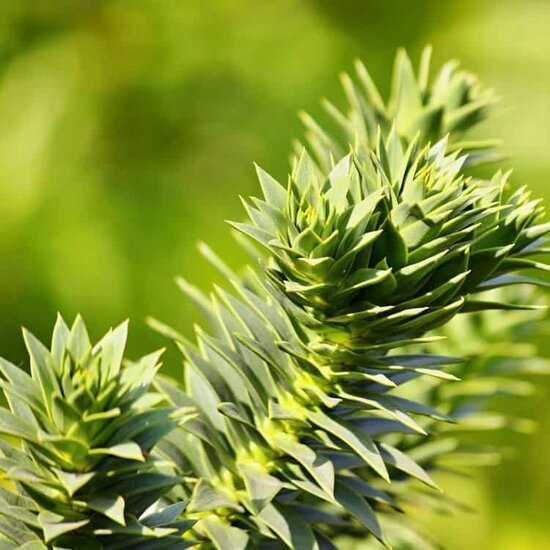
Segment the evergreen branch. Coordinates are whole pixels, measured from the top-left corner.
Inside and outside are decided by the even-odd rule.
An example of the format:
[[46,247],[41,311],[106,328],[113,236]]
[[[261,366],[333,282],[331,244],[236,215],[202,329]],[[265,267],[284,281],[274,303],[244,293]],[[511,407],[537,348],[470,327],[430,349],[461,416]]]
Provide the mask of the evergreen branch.
[[[417,493],[413,490],[402,492],[403,482],[412,476],[434,487],[426,470],[403,451],[403,434],[416,434],[420,442],[433,427],[455,419],[437,411],[423,394],[415,401],[401,397],[395,389],[413,380],[454,379],[441,366],[456,359],[408,350],[431,340],[428,333],[446,325],[458,312],[510,307],[503,303],[478,300],[476,294],[506,285],[517,269],[546,269],[523,258],[541,249],[548,227],[540,222],[543,210],[524,188],[511,192],[506,175],[497,173],[490,182],[465,175],[467,160],[487,161],[486,144],[460,142],[455,136],[482,118],[493,99],[469,76],[448,65],[429,89],[424,60],[419,81],[414,81],[407,58],[399,54],[392,97],[384,107],[370,85],[365,85],[367,98],[358,96],[348,79],[344,79],[351,108],[347,119],[330,107],[346,141],[342,147],[308,119],[318,141],[308,138],[315,157],[301,150],[286,187],[258,168],[264,198],[245,201],[249,222],[232,225],[263,248],[263,273],[244,284],[232,276],[237,295],[220,291],[210,301],[186,284],[181,286],[209,315],[214,335],[197,332],[197,345],[183,344],[186,360],[184,389],[172,389],[173,395],[191,395],[203,412],[204,422],[194,435],[200,443],[178,446],[176,433],[170,440],[171,456],[190,470],[186,477],[194,480],[190,508],[209,515],[196,526],[200,536],[212,539],[218,549],[256,547],[271,539],[291,548],[333,547],[329,541],[338,531],[369,533],[383,543],[387,540],[380,524],[388,510],[401,510],[400,502]],[[215,532],[207,525],[213,515],[217,519]],[[431,117],[431,123],[419,128],[418,120]],[[440,116],[431,115],[438,104]]]
[[160,353],[154,353],[135,362],[122,362],[127,333],[126,323],[109,332],[98,344],[92,346],[82,319],[78,316],[71,328],[59,317],[55,327],[50,351],[29,332],[23,332],[31,361],[29,374],[0,358],[1,386],[10,408],[0,408],[0,433],[8,438],[0,441],[0,471],[7,487],[0,490],[0,531],[4,548],[107,548],[186,548],[194,543],[183,535],[192,524],[178,519],[184,508],[183,502],[163,507],[159,499],[180,480],[172,468],[152,452],[160,439],[195,411],[167,406],[162,395],[147,390],[158,369]]

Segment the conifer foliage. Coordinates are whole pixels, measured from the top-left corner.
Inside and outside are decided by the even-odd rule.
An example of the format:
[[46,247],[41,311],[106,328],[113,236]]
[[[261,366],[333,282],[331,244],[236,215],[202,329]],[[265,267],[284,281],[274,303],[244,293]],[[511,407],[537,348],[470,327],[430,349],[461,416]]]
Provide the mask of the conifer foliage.
[[83,321],[79,316],[71,328],[59,316],[49,350],[29,332],[23,332],[30,359],[30,375],[4,359],[0,359],[1,385],[10,409],[0,409],[0,434],[9,437],[0,441],[0,468],[9,486],[0,489],[0,542],[3,548],[166,548],[185,548],[191,544],[183,541],[183,535],[191,524],[177,520],[184,507],[183,501],[163,508],[158,506],[158,499],[180,480],[171,466],[164,464],[150,452],[161,438],[193,410],[159,406],[164,400],[162,395],[147,391],[158,368],[159,353],[154,353],[135,362],[122,364],[127,328],[126,323],[111,331],[95,346],[91,344]]
[[[198,304],[208,321],[207,329],[197,328],[193,342],[155,321],[155,327],[176,341],[184,356],[183,378],[175,381],[157,374],[159,353],[121,366],[126,330],[123,324],[93,347],[79,318],[70,329],[59,318],[50,351],[25,332],[31,360],[31,376],[3,360],[0,367],[8,408],[1,410],[0,470],[8,484],[0,493],[0,535],[8,547],[159,548],[331,550],[342,533],[394,548],[431,547],[429,537],[421,537],[402,513],[412,501],[438,509],[448,501],[432,478],[447,458],[464,450],[459,436],[462,422],[472,430],[497,425],[526,426],[485,410],[485,401],[494,394],[524,394],[531,388],[516,378],[524,372],[548,372],[544,359],[495,353],[494,311],[510,321],[496,338],[516,340],[529,321],[525,316],[543,300],[526,294],[524,286],[546,286],[533,272],[547,270],[547,266],[531,257],[546,251],[544,211],[524,186],[516,190],[501,171],[488,179],[475,176],[470,167],[500,159],[494,142],[468,141],[464,133],[488,115],[495,96],[451,62],[432,79],[429,73],[430,49],[424,51],[417,75],[405,53],[397,55],[390,98],[384,103],[364,65],[357,63],[357,84],[348,75],[342,78],[349,108],[343,113],[327,101],[328,121],[322,124],[305,114],[306,136],[296,152],[288,182],[278,182],[261,168],[257,169],[263,197],[244,201],[248,221],[231,224],[253,242],[254,266],[237,275],[204,244],[201,251],[227,278],[231,286],[206,296],[182,278],[179,287]],[[475,326],[475,351],[461,347],[461,334]],[[493,455],[478,447],[471,452],[481,461]]]

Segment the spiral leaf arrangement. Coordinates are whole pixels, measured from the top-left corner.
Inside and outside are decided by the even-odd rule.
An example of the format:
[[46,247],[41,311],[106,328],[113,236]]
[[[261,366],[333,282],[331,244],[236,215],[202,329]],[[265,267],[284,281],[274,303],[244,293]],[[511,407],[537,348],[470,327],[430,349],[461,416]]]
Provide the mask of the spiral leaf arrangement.
[[[395,536],[386,537],[381,524],[416,492],[407,481],[414,477],[434,488],[429,472],[435,461],[421,458],[420,445],[432,443],[440,425],[451,425],[461,416],[452,407],[444,414],[431,407],[442,403],[427,396],[434,380],[445,383],[457,378],[443,367],[461,362],[459,357],[437,354],[429,343],[439,338],[435,332],[461,313],[528,307],[522,300],[511,303],[485,296],[489,290],[518,283],[544,283],[514,273],[522,269],[547,269],[528,257],[542,251],[549,226],[541,223],[542,209],[524,188],[513,192],[505,173],[486,180],[468,176],[468,165],[496,159],[487,142],[465,142],[443,132],[463,132],[485,116],[494,98],[471,77],[448,64],[430,87],[425,81],[428,55],[424,53],[420,79],[414,77],[408,57],[398,55],[392,97],[387,107],[381,102],[363,66],[358,67],[365,88],[362,96],[347,77],[343,78],[351,109],[347,117],[328,107],[343,140],[341,144],[307,116],[309,150],[301,149],[285,186],[258,167],[263,198],[244,201],[249,221],[232,225],[260,245],[261,270],[244,278],[232,273],[210,250],[202,249],[233,283],[234,293],[218,289],[210,298],[180,280],[181,288],[197,302],[211,322],[212,335],[198,328],[196,345],[179,340],[186,358],[184,388],[204,412],[203,426],[196,434],[201,456],[188,456],[198,446],[186,442],[178,452],[177,436],[172,435],[172,458],[187,466],[192,497],[204,503],[203,491],[218,497],[207,501],[208,510],[217,520],[217,548],[260,547],[270,541],[292,548],[333,548],[334,535],[341,532],[372,535],[384,544]],[[427,389],[416,401],[402,396],[401,386],[414,381]],[[211,518],[198,525],[207,540],[214,538],[207,525]],[[227,452],[213,456],[220,435]],[[246,470],[253,464],[253,480]]]
[[[458,472],[463,476],[467,465],[493,464],[501,459],[502,450],[486,445],[474,445],[461,434],[506,428],[524,432],[532,431],[532,422],[505,416],[494,409],[495,397],[511,395],[522,396],[533,394],[537,387],[524,377],[550,373],[549,361],[537,356],[537,349],[526,342],[530,335],[546,329],[541,315],[528,310],[544,310],[546,299],[538,293],[528,292],[525,283],[545,287],[548,283],[541,279],[507,274],[496,281],[508,287],[497,291],[492,284],[481,285],[478,301],[483,302],[472,312],[455,317],[433,333],[444,338],[441,342],[418,346],[417,350],[464,355],[469,358],[451,371],[461,380],[450,384],[435,379],[418,382],[407,388],[406,394],[446,413],[455,422],[443,424],[435,421],[426,427],[429,437],[393,436],[393,443],[411,456],[429,472]],[[360,62],[356,63],[356,79],[344,74],[341,78],[348,105],[343,114],[328,101],[323,102],[329,118],[323,126],[303,112],[302,119],[306,127],[305,142],[320,166],[328,169],[323,159],[339,158],[353,138],[354,147],[367,151],[374,132],[372,122],[374,116],[387,133],[394,124],[404,144],[415,138],[437,140],[447,136],[449,150],[467,152],[463,170],[467,171],[470,166],[493,163],[503,157],[496,150],[497,140],[465,140],[466,131],[484,120],[490,113],[496,99],[491,91],[483,88],[475,76],[460,70],[457,61],[446,63],[430,84],[427,78],[431,47],[423,51],[418,76],[414,74],[411,62],[402,50],[396,58],[390,103],[384,105],[366,69]],[[423,545],[401,519],[385,515],[384,520],[395,544]],[[445,511],[465,508],[443,494],[431,496],[429,507]],[[412,486],[407,484],[408,501],[426,507],[426,493],[413,497]],[[531,261],[528,247],[522,258],[523,266],[547,270],[546,266]],[[546,252],[543,238],[538,238],[539,252]],[[503,315],[497,308],[512,310]],[[402,121],[417,121],[407,126]],[[537,208],[533,201],[529,207]]]
[[[70,330],[58,320],[50,352],[27,334],[32,376],[2,361],[2,383],[10,409],[2,410],[0,469],[11,485],[1,491],[0,533],[7,541],[42,547],[158,548],[331,550],[338,547],[338,535],[346,534],[397,547],[431,547],[402,516],[411,501],[437,508],[450,502],[432,478],[446,460],[461,449],[460,428],[505,425],[504,417],[483,412],[486,399],[495,393],[526,394],[527,384],[502,377],[529,369],[543,372],[549,369],[543,359],[515,362],[494,352],[494,334],[482,327],[495,310],[512,321],[498,338],[509,338],[527,326],[526,311],[538,307],[519,287],[545,285],[542,279],[517,273],[522,270],[547,271],[547,266],[532,257],[543,252],[550,225],[542,223],[543,209],[525,187],[515,190],[501,171],[488,180],[473,176],[470,166],[500,159],[493,142],[467,141],[463,135],[488,114],[495,96],[451,62],[434,79],[429,78],[430,49],[426,49],[417,75],[405,53],[398,53],[390,98],[384,103],[364,65],[356,64],[358,82],[342,77],[349,107],[345,114],[326,101],[330,131],[304,113],[305,146],[299,145],[287,183],[280,182],[258,167],[263,197],[243,201],[249,220],[231,225],[251,240],[256,266],[237,275],[204,244],[200,249],[232,285],[205,295],[182,278],[179,286],[198,305],[210,323],[207,330],[197,327],[193,342],[155,321],[155,327],[176,341],[184,356],[184,378],[178,382],[156,374],[158,353],[120,368],[126,328],[118,327],[93,348],[79,318]],[[475,352],[462,346],[458,336],[465,325],[481,327]],[[476,448],[478,460],[492,456]]]
[[23,332],[30,357],[30,376],[4,359],[0,359],[1,386],[10,409],[0,409],[0,432],[9,438],[0,441],[0,468],[9,487],[0,489],[0,540],[3,548],[39,549],[44,548],[185,548],[191,545],[182,538],[192,523],[177,519],[185,507],[183,502],[163,507],[157,501],[181,479],[151,451],[161,438],[193,410],[158,405],[165,401],[162,395],[147,390],[158,369],[159,353],[154,353],[133,363],[122,364],[127,328],[126,323],[111,331],[95,346],[91,344],[83,321],[79,316],[71,328],[59,317],[55,327],[50,351],[29,332]]

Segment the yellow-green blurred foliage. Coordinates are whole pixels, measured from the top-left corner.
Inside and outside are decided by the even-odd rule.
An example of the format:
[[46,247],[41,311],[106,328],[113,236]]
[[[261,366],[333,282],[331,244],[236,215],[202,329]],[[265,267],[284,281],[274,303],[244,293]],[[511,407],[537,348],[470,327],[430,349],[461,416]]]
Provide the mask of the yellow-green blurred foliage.
[[[179,272],[206,288],[218,277],[196,253],[195,242],[200,239],[207,241],[235,266],[245,260],[222,220],[241,216],[238,194],[250,194],[256,190],[252,160],[281,177],[286,171],[291,138],[301,131],[295,112],[302,107],[318,115],[318,99],[323,95],[339,99],[338,71],[350,68],[353,57],[362,57],[384,89],[396,47],[405,46],[414,58],[427,41],[434,45],[436,63],[455,56],[495,88],[503,99],[498,114],[483,128],[483,135],[502,137],[513,158],[516,180],[530,184],[536,193],[550,199],[550,137],[550,2],[546,0],[270,0],[1,0],[0,15],[0,351],[12,360],[23,361],[18,327],[23,324],[46,336],[58,309],[69,318],[79,310],[96,333],[128,316],[132,319],[131,351],[136,355],[164,344],[142,322],[148,313],[190,332],[196,313],[179,295],[172,280]],[[449,549],[537,550],[550,547],[550,407],[546,398],[533,398],[515,409],[540,420],[541,428],[536,437],[509,437],[505,440],[521,452],[474,484],[458,479],[446,485],[478,508],[480,514],[425,520]],[[166,369],[174,374],[180,370],[178,355],[168,353]]]

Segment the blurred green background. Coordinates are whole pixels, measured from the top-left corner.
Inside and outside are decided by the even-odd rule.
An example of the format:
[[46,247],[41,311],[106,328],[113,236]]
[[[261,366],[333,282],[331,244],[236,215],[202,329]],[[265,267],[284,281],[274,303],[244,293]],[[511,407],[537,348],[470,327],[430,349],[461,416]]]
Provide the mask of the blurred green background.
[[[370,0],[234,0],[202,2],[195,0],[1,0],[0,15],[0,353],[18,363],[25,359],[19,329],[24,324],[46,339],[58,310],[68,318],[81,311],[95,336],[128,316],[132,321],[130,352],[135,356],[165,344],[142,321],[151,314],[189,333],[197,316],[177,291],[172,278],[181,273],[204,288],[220,278],[196,253],[195,241],[206,240],[236,267],[245,260],[223,221],[242,216],[238,196],[256,192],[252,161],[256,161],[276,176],[285,177],[291,138],[302,130],[295,114],[300,107],[319,115],[319,97],[341,98],[337,74],[360,56],[384,89],[388,84],[395,48],[405,46],[414,58],[426,42],[433,43],[435,64],[455,56],[497,90],[503,100],[495,117],[484,127],[483,135],[503,137],[515,167],[515,180],[528,183],[549,200],[550,146],[550,2],[546,0],[444,0]],[[550,549],[550,406],[548,398],[536,397],[515,408],[541,423],[536,437],[509,437],[507,442],[520,449],[516,456],[475,483],[460,480],[452,483],[453,491],[473,503],[479,514],[425,520],[449,549]],[[166,355],[166,369],[174,374],[181,368],[176,353]]]

